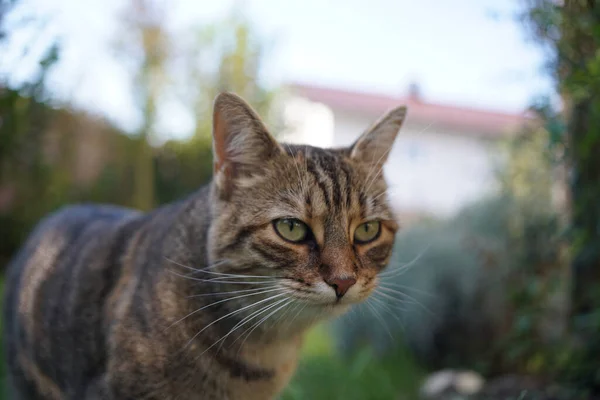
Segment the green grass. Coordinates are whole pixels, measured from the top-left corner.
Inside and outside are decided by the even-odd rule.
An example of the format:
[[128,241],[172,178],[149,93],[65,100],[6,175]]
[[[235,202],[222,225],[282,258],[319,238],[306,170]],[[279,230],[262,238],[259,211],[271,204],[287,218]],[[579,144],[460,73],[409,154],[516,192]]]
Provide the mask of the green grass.
[[334,351],[332,337],[325,327],[321,326],[310,332],[305,345],[303,356],[296,374],[291,383],[280,398],[284,400],[390,400],[398,400],[402,399],[411,400],[418,398],[418,389],[424,373],[414,362],[406,351],[398,350],[382,359],[375,357],[370,349],[365,348],[355,354],[343,358]]

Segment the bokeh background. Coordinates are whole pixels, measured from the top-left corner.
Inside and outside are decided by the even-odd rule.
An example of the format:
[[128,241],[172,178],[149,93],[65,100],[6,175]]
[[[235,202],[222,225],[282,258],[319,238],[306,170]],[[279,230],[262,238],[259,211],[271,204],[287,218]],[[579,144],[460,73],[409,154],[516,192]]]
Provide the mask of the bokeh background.
[[0,265],[3,269],[38,219],[68,202],[105,202],[148,210],[188,194],[211,179],[211,104],[218,91],[231,90],[247,98],[281,140],[323,146],[347,145],[388,108],[407,103],[410,115],[385,169],[392,201],[402,228],[384,286],[365,304],[338,320],[310,331],[300,369],[281,399],[533,399],[594,399],[600,389],[600,7],[592,0],[369,0],[295,1],[121,0],[0,0]]

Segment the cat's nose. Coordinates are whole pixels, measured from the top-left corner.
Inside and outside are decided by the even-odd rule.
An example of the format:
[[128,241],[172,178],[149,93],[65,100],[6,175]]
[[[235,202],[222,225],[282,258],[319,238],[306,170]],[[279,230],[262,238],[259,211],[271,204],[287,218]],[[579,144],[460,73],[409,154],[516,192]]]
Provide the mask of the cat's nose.
[[349,289],[352,286],[356,283],[356,278],[334,278],[327,281],[330,286],[334,288],[337,297],[340,298],[345,295],[345,294]]

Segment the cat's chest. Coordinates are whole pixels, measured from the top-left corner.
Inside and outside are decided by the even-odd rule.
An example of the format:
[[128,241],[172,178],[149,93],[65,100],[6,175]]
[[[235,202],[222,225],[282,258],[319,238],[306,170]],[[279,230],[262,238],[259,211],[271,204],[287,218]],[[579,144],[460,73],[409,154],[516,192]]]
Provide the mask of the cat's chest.
[[301,342],[300,338],[295,338],[289,341],[268,345],[256,345],[248,346],[244,351],[240,361],[242,361],[248,365],[252,365],[267,373],[262,376],[254,376],[238,377],[232,378],[230,382],[231,396],[231,400],[265,400],[272,399],[276,396],[286,387],[293,375],[296,369],[300,352]]

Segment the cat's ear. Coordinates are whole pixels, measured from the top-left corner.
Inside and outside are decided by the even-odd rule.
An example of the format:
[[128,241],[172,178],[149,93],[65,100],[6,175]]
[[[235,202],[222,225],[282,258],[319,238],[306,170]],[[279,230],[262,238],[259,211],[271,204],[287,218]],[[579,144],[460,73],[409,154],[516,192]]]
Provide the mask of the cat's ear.
[[385,163],[393,145],[397,135],[406,117],[407,109],[404,105],[393,109],[387,113],[381,118],[356,141],[350,148],[350,157],[363,162],[371,164],[374,163],[381,166]]
[[219,94],[215,99],[213,109],[213,148],[214,174],[220,182],[230,184],[236,177],[252,175],[261,171],[265,166],[266,161],[283,151],[281,147],[270,134],[258,115],[241,97],[231,93],[224,92]]

